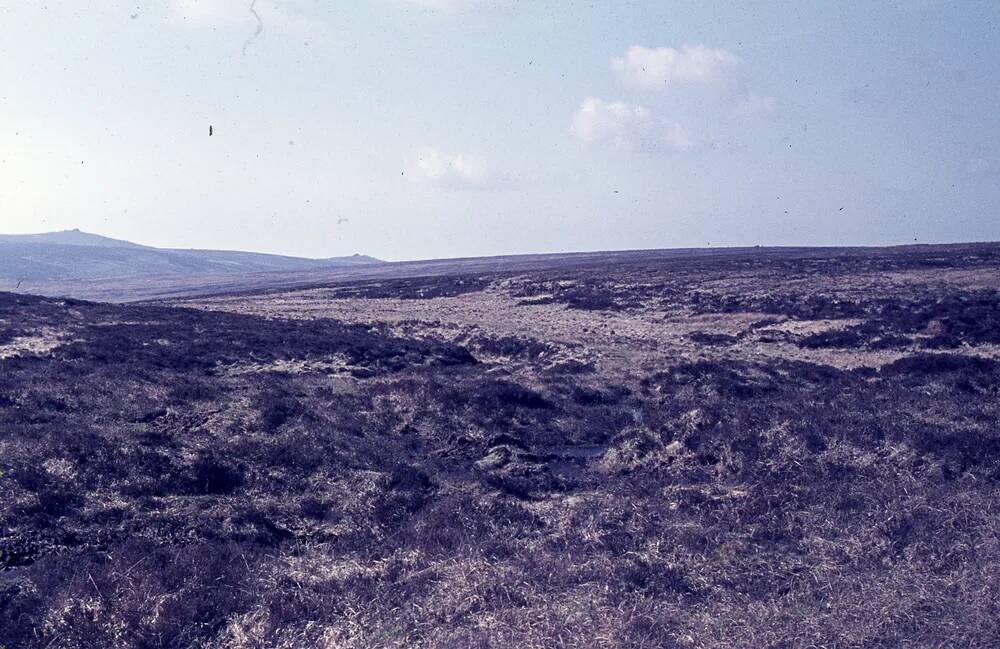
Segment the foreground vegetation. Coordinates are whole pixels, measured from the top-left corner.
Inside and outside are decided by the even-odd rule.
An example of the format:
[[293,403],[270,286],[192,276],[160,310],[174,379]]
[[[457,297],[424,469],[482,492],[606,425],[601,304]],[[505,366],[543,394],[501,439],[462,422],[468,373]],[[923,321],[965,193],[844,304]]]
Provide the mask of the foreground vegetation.
[[[1000,581],[1000,363],[996,359],[1000,296],[995,289],[926,282],[901,291],[823,292],[861,270],[857,263],[753,262],[755,289],[704,289],[705,269],[690,261],[686,271],[645,264],[502,277],[441,278],[338,288],[342,299],[453,300],[498,286],[520,304],[593,314],[667,312],[754,314],[742,332],[699,331],[688,338],[712,354],[663,356],[624,371],[594,361],[559,358],[560,341],[480,330],[441,335],[440,322],[417,326],[280,318],[165,306],[115,306],[0,294],[0,645],[8,647],[802,647],[999,646]],[[985,247],[978,256],[888,258],[863,268],[872,271],[966,269],[986,277],[997,274],[997,250]],[[886,362],[852,364],[738,353],[740,342],[763,333],[807,354],[863,351]],[[800,323],[816,318],[850,321],[845,326],[799,333],[773,327],[778,318]],[[761,279],[777,274],[802,278],[794,289]]]

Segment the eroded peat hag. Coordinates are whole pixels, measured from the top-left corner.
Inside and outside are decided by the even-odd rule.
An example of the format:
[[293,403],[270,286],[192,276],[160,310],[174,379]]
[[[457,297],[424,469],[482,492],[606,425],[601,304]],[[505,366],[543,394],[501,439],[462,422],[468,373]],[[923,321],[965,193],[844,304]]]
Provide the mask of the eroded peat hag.
[[823,251],[660,260],[624,255],[612,264],[362,282],[267,294],[206,297],[173,304],[121,306],[0,294],[0,644],[9,647],[795,647],[996,646],[997,570],[1000,560],[1000,347],[998,343],[1000,246],[982,245],[879,251]]

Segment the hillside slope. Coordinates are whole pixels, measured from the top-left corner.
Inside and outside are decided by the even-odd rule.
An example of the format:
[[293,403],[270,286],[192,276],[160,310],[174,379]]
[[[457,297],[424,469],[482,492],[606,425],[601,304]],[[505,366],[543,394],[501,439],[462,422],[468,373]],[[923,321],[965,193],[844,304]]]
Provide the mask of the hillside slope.
[[230,251],[165,249],[150,247],[76,231],[33,235],[0,235],[0,279],[7,282],[86,280],[155,277],[181,278],[277,271],[292,271],[352,267],[381,263],[376,259],[362,255],[323,259],[310,259],[277,255]]
[[123,277],[91,279],[35,280],[21,278],[14,280],[0,278],[0,290],[104,302],[141,302],[218,295],[283,291],[345,283],[392,281],[434,276],[508,274],[643,264],[665,264],[673,267],[700,268],[727,267],[737,269],[743,264],[790,260],[794,263],[824,264],[832,257],[840,257],[841,262],[866,266],[876,259],[883,264],[912,264],[914,258],[924,258],[929,263],[942,263],[965,256],[1000,255],[1000,243],[963,243],[919,246],[834,248],[777,247],[690,249],[663,249],[533,254],[392,262],[385,262],[362,256],[337,259],[338,265],[304,269],[253,272]]

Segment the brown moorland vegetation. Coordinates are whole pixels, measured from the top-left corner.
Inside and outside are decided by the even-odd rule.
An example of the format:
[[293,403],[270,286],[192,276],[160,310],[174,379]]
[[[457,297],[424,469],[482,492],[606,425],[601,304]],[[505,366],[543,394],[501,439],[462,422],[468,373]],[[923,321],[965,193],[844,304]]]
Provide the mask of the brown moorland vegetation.
[[174,304],[114,305],[0,293],[0,646],[33,648],[568,647],[994,647],[1000,645],[996,621],[1000,603],[1000,245],[962,247],[656,260],[623,257],[610,264],[356,281],[278,293],[205,297]]

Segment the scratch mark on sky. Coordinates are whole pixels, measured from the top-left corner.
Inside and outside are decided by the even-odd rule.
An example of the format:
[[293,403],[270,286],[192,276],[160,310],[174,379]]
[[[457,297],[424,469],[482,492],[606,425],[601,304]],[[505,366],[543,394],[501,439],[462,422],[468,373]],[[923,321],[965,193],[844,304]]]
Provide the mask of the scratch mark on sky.
[[255,6],[258,0],[251,0],[249,7],[249,9],[258,23],[255,31],[246,41],[243,46],[242,51],[243,56],[245,56],[249,45],[263,32],[264,27],[262,19],[255,9]]

